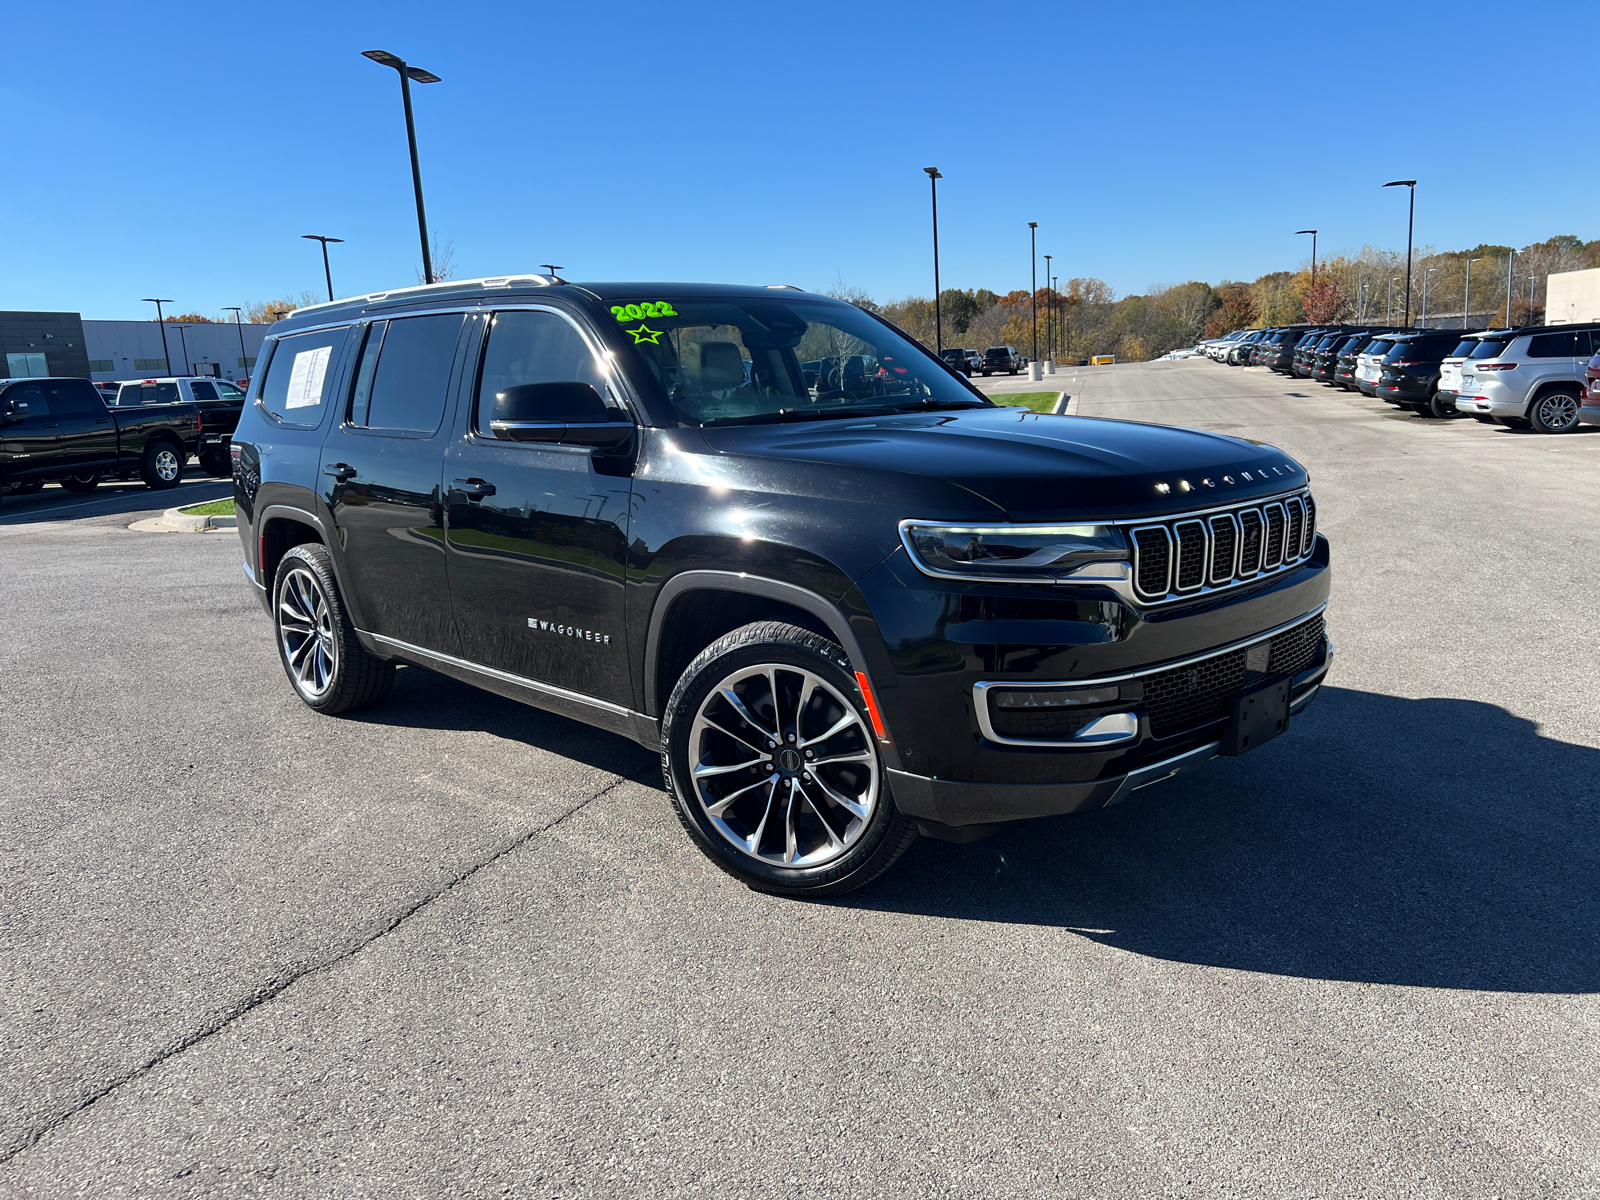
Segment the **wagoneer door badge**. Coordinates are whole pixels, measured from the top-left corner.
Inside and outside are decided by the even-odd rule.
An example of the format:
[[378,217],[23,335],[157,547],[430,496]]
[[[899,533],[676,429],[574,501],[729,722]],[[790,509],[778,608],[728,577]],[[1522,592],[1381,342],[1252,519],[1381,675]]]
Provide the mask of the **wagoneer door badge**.
[[581,629],[573,626],[529,617],[527,621],[528,628],[540,631],[605,645],[611,645],[611,636],[589,630]]

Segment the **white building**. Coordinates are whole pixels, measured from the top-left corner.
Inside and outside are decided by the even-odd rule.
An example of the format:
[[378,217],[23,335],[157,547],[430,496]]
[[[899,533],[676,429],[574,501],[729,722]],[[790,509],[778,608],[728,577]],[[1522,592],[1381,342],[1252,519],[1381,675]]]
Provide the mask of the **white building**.
[[1595,321],[1600,321],[1600,268],[1548,274],[1545,301],[1546,323],[1551,325]]
[[82,320],[83,335],[93,381],[125,380],[164,375],[216,375],[233,381],[251,374],[269,325],[224,323],[194,324],[168,321],[160,324],[152,320]]

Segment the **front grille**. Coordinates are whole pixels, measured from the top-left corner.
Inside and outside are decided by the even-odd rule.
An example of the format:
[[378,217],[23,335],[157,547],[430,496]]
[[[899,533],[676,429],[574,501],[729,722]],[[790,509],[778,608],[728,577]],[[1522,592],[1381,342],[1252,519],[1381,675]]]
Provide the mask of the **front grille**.
[[[1227,715],[1229,698],[1246,686],[1246,659],[1254,647],[1229,651],[1185,666],[1144,677],[1144,702],[1152,736],[1159,738],[1170,736],[1191,726]],[[1324,620],[1321,614],[1271,638],[1265,675],[1295,675],[1309,667],[1319,653],[1324,633]]]
[[1132,532],[1134,588],[1140,599],[1151,602],[1168,601],[1205,590],[1226,587],[1268,572],[1290,568],[1309,555],[1314,545],[1315,506],[1308,492],[1258,506],[1245,506],[1209,516],[1185,516],[1135,528]]

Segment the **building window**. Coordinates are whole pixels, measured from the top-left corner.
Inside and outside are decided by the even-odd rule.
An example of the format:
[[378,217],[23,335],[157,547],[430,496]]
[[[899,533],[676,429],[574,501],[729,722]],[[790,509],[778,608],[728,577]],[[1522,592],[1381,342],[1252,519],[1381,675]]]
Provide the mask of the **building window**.
[[89,365],[91,372],[113,372],[115,369],[114,360],[110,359],[100,359],[96,360],[90,360]]
[[169,369],[167,361],[163,359],[135,358],[134,363],[135,370],[139,372],[154,372],[159,371],[164,372]]
[[50,375],[45,354],[27,352],[13,353],[6,354],[9,378],[20,378]]

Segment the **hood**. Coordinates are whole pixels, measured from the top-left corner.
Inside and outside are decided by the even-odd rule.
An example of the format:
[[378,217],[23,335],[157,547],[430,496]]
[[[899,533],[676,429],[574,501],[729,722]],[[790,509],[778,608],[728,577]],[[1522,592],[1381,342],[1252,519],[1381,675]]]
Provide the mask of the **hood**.
[[942,413],[767,425],[710,427],[702,430],[710,448],[721,454],[824,464],[854,471],[935,478],[959,485],[997,505],[1016,521],[1093,517],[1141,517],[1244,502],[1306,486],[1306,470],[1276,448],[1238,438],[1183,428],[1105,419],[1059,416],[1003,407]]

